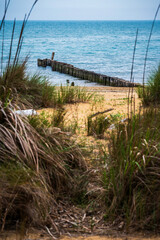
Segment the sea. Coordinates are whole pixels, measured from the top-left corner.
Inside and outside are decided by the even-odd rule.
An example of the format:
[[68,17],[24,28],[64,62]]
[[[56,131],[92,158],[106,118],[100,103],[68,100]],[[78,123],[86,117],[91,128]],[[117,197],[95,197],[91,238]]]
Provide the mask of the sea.
[[[136,32],[138,28],[138,39],[136,49],[134,67],[134,81],[138,83],[142,83],[144,62],[148,40],[152,24],[152,21],[28,21],[24,33],[24,37],[23,44],[20,56],[20,61],[24,60],[26,56],[29,56],[27,67],[27,72],[31,74],[40,73],[48,78],[52,85],[65,85],[67,79],[80,86],[95,86],[98,84],[82,80],[63,74],[52,71],[50,67],[44,68],[37,68],[37,59],[51,58],[52,52],[55,52],[55,60],[74,65],[76,67],[101,73],[110,76],[122,78],[126,80],[130,79],[134,46],[135,44]],[[145,79],[146,83],[152,73],[158,66],[160,62],[160,21],[156,21],[154,26],[148,53]],[[10,46],[12,29],[13,25],[13,21],[6,21],[4,31],[3,69],[5,65],[6,60],[7,62]],[[22,24],[22,21],[17,21],[15,30],[12,57],[14,56]],[[2,48],[2,36],[3,30],[0,33],[0,48]]]

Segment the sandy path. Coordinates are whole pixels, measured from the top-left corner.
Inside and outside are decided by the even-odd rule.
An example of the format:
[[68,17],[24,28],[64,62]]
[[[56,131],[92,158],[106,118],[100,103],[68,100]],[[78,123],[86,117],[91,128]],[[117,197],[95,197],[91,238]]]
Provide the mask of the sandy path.
[[75,236],[71,237],[63,236],[59,238],[54,238],[45,233],[39,233],[35,232],[35,233],[28,234],[27,236],[23,237],[17,234],[13,233],[7,234],[9,233],[3,233],[3,235],[0,235],[0,240],[52,240],[56,239],[65,240],[160,240],[160,238],[159,236],[155,236],[151,237],[146,235],[147,236],[141,235],[125,235],[124,233],[122,237],[121,233],[119,237],[118,234],[114,236]]
[[71,238],[65,237],[60,239],[65,240],[159,240],[160,238],[160,237],[147,238],[141,237],[135,237],[137,236],[133,237],[126,236],[120,237],[106,237],[108,236],[104,237],[106,236],[99,237],[101,236],[92,236],[88,237],[79,237]]

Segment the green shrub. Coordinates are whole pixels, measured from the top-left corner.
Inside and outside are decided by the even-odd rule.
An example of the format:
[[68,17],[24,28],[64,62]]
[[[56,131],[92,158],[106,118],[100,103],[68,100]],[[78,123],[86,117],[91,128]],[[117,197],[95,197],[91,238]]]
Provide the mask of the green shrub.
[[44,111],[43,111],[38,115],[33,115],[28,117],[29,121],[29,122],[34,128],[38,130],[40,127],[40,129],[44,128],[44,129],[52,127],[58,127],[62,129],[63,130],[65,129],[64,124],[64,118],[66,113],[64,109],[62,108],[55,108],[53,112],[53,114],[48,114]]
[[51,117],[51,122],[52,126],[56,127],[60,127],[60,128],[64,129],[64,118],[66,114],[66,112],[64,108],[57,108],[56,110],[55,108],[53,115]]
[[28,116],[29,124],[33,127],[38,130],[39,129],[43,129],[41,128],[45,129],[51,127],[52,123],[51,125],[51,121],[50,119],[51,115],[45,113],[47,112],[43,111],[40,114],[36,115],[34,115]]

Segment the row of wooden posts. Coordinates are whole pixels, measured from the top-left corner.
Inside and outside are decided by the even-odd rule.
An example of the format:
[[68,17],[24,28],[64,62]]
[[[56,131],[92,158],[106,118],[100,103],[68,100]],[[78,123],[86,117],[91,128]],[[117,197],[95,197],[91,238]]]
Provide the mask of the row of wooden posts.
[[44,67],[51,66],[52,70],[55,71],[62,73],[67,74],[74,77],[81,79],[86,80],[93,82],[94,82],[107,86],[126,87],[132,86],[136,86],[139,84],[134,83],[115,77],[110,77],[106,75],[95,73],[95,72],[82,69],[74,67],[73,65],[62,62],[57,61],[53,60],[54,56],[54,52],[52,55],[52,59],[39,59],[38,58],[37,63],[39,67]]

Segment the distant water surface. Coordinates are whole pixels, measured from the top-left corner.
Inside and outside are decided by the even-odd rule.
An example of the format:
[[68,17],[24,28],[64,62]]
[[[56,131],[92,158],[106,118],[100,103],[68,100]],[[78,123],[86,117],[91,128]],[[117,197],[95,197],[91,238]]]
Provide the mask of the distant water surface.
[[[130,79],[130,72],[136,32],[137,28],[139,29],[139,33],[136,52],[134,72],[134,76],[135,82],[142,83],[143,68],[145,53],[148,39],[151,27],[152,21],[29,21],[25,30],[24,41],[21,56],[22,60],[28,53],[30,57],[28,63],[28,72],[34,73],[38,71],[47,76],[53,84],[65,84],[67,79],[71,79],[71,81],[75,81],[76,85],[94,85],[94,83],[89,83],[63,74],[52,72],[50,68],[42,69],[37,67],[37,58],[50,58],[53,51],[55,52],[55,59],[64,62],[75,65],[76,67],[101,73],[111,76],[122,78],[128,80]],[[146,78],[147,78],[153,69],[157,67],[160,61],[160,21],[156,21],[148,55]],[[13,23],[12,21],[7,21],[5,28],[5,44],[4,51],[5,59],[6,61],[9,50],[11,34]],[[14,46],[14,51],[16,46],[18,39],[22,22],[18,21],[16,26]]]

